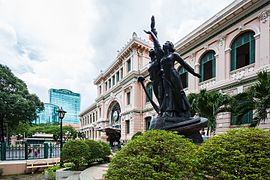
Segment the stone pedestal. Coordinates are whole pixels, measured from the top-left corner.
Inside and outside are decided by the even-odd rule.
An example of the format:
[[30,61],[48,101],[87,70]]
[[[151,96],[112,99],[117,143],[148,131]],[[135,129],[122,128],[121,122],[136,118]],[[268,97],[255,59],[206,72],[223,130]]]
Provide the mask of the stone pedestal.
[[202,137],[199,131],[203,128],[207,127],[208,120],[207,119],[202,117],[192,118],[171,117],[170,117],[157,117],[151,120],[150,127],[149,129],[157,129],[164,130],[177,131],[180,135],[184,135],[186,137],[190,139],[195,143],[202,143],[203,141]]

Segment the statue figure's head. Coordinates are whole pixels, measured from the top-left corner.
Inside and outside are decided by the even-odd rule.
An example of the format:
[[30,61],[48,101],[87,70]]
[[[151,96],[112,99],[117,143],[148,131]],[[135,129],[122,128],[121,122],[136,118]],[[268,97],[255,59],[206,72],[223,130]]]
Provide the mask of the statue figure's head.
[[149,58],[150,56],[151,60],[153,60],[156,54],[155,55],[155,50],[154,49],[150,49],[149,54]]
[[163,46],[163,49],[164,51],[169,50],[169,52],[174,52],[175,51],[173,43],[169,41],[166,41]]

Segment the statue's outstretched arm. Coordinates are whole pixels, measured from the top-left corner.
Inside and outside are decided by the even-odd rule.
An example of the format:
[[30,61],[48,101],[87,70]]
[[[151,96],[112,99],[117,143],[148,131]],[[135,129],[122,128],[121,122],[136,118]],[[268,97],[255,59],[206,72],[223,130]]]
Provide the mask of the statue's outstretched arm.
[[151,30],[155,35],[157,38],[157,32],[155,26],[155,19],[153,15],[151,18],[151,26],[150,24]]
[[155,52],[156,50],[156,55],[157,59],[158,59],[160,60],[163,56],[163,51],[160,44],[158,39],[152,31],[148,31],[144,30],[144,32],[150,35],[151,35],[151,36],[153,40],[154,46]]
[[201,77],[201,75],[195,72],[193,68],[181,58],[181,57],[178,53],[174,53],[174,57],[176,61],[180,63],[181,65],[182,66],[190,73],[199,78]]
[[161,49],[161,46],[158,39],[155,34],[151,31],[148,31],[144,30],[144,32],[150,35],[151,35],[151,36],[153,40],[154,45],[156,49]]

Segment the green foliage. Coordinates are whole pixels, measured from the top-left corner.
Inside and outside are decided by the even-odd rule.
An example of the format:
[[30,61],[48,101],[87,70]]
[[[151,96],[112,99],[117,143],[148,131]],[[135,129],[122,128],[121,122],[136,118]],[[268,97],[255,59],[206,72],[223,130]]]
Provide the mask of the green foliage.
[[[253,121],[250,126],[254,127],[258,125],[267,118],[267,111],[270,107],[270,75],[265,71],[258,73],[256,79],[256,83],[249,88],[246,92],[240,93],[231,97],[229,103],[224,107],[219,110],[219,112],[224,111],[231,112],[232,117],[233,116],[238,117],[237,120],[241,120],[241,119],[247,112],[255,110],[255,116],[253,117]],[[240,121],[236,123],[240,124]]]
[[131,139],[133,140],[134,139],[143,134],[141,133],[143,132],[136,132],[132,137]]
[[210,130],[210,132],[214,132],[216,127],[216,117],[218,113],[220,108],[225,105],[230,101],[230,97],[219,92],[215,91],[209,91],[203,90],[198,94],[196,94],[192,93],[188,95],[188,99],[190,100],[192,108],[192,112],[194,113],[195,112],[199,114],[199,116],[206,117],[208,120],[208,135]]
[[47,179],[51,180],[55,180],[56,178],[56,170],[61,169],[60,165],[57,165],[53,166],[45,170],[45,171],[47,174]]
[[119,151],[116,154],[109,165],[109,168],[105,177],[108,180],[116,180],[121,179],[125,180],[136,179],[149,179],[162,180],[167,179],[169,180],[190,178],[193,174],[192,175],[194,161],[193,156],[195,152],[196,146],[192,142],[187,139],[183,138],[175,133],[167,131],[159,130],[149,130],[142,135],[130,141]]
[[253,99],[254,107],[256,116],[251,126],[255,126],[259,125],[260,122],[265,121],[265,120],[267,117],[267,111],[270,107],[270,74],[269,74],[265,71],[261,72],[259,72],[257,76],[256,83],[252,86],[248,92],[252,95]]
[[[60,134],[60,126],[57,124],[39,124],[39,125],[27,123],[19,123],[19,126],[16,128],[14,129],[9,133],[14,135],[21,134],[25,134],[26,136],[26,137],[36,133],[39,132],[50,134],[53,134],[57,140]],[[74,139],[76,138],[78,133],[77,132],[72,126],[63,126],[63,135],[64,137],[67,132],[71,133],[69,139]]]
[[[8,124],[9,128],[12,129],[18,126],[19,122],[30,122],[37,118],[37,113],[44,108],[43,104],[35,94],[30,94],[25,83],[14,75],[8,67],[0,64],[0,122],[1,132],[3,132],[4,128],[3,126],[4,122]],[[4,134],[1,133],[1,140],[3,141]]]
[[200,146],[197,153],[199,169],[204,176],[213,177],[220,179],[270,179],[270,132],[265,130],[250,128],[246,128],[244,129],[236,129],[230,130],[224,134],[215,136],[211,138],[204,143]]
[[61,157],[63,158],[64,162],[73,163],[74,165],[74,170],[83,169],[86,165],[91,166],[93,162],[98,162],[98,163],[106,161],[109,158],[107,158],[111,153],[109,145],[104,142],[91,140],[71,140],[67,142],[66,142],[63,147]]
[[241,119],[244,115],[250,111],[252,111],[254,108],[253,98],[251,94],[247,92],[243,92],[230,97],[229,101],[226,105],[226,106],[221,107],[218,112],[231,112],[231,116],[236,117],[236,124],[241,124]]
[[74,163],[75,167],[74,165],[75,170],[78,170],[79,168],[84,166],[85,160],[85,159],[88,155],[89,148],[87,144],[82,140],[71,140],[67,142],[66,142],[63,147],[61,155],[61,159],[62,158],[64,162],[69,162]]
[[31,136],[30,127],[31,129],[31,124],[27,122],[28,123],[19,122],[18,126],[12,129],[9,133],[13,135],[20,135],[18,134],[25,135],[27,138],[30,134]]
[[98,144],[100,143],[94,140],[88,140],[90,139],[86,140],[85,139],[85,143],[88,145],[88,149],[86,158],[86,162],[88,165],[88,166],[92,165],[90,164],[98,160],[99,157],[101,152],[101,148],[102,148],[100,144]]
[[101,141],[97,142],[100,144],[100,149],[101,147],[100,151],[99,158],[103,159],[103,161],[108,161],[108,156],[111,155],[111,151],[110,146],[105,142]]

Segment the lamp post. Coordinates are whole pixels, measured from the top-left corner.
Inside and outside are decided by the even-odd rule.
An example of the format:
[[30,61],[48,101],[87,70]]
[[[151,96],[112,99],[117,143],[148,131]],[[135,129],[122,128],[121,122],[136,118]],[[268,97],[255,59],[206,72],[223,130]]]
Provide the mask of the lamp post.
[[58,116],[60,120],[60,165],[62,168],[63,164],[62,160],[61,155],[63,144],[63,137],[61,136],[63,136],[62,119],[64,118],[66,111],[63,110],[62,107],[56,112],[58,112]]

